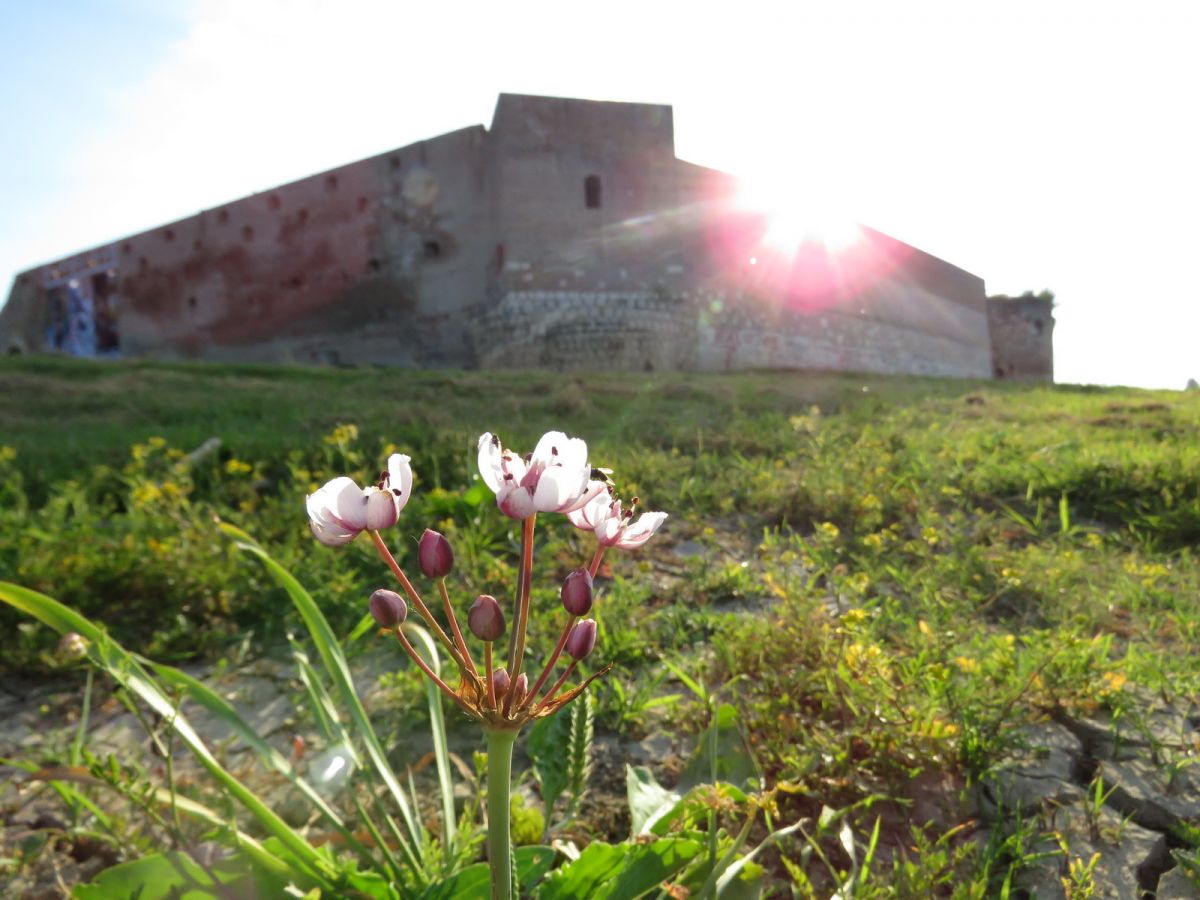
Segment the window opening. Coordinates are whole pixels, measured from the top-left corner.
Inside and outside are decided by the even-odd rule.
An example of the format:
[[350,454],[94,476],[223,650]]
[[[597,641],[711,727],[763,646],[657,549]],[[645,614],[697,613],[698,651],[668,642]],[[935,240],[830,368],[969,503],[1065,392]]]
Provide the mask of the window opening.
[[591,209],[596,209],[601,208],[601,182],[599,176],[595,175],[590,175],[585,178],[584,184],[585,202],[586,208]]

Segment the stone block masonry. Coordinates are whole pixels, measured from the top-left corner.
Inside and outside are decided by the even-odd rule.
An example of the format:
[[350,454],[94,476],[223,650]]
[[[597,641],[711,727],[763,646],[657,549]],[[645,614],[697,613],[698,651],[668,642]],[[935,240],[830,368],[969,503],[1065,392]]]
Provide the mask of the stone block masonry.
[[1048,319],[1013,308],[989,309],[981,278],[868,228],[845,252],[810,245],[782,255],[763,244],[767,219],[738,208],[734,178],[675,158],[671,107],[501,94],[490,128],[472,126],[267,190],[18,274],[0,318],[0,351],[331,364],[625,370],[837,369],[950,376],[1051,377]]

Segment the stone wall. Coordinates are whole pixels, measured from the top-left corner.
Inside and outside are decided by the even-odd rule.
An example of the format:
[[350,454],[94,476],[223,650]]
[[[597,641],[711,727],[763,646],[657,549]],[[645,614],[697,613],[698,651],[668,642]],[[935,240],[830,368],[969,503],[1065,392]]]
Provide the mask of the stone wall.
[[533,291],[511,291],[480,315],[471,331],[473,354],[481,367],[644,371],[694,369],[698,335],[695,310],[679,298],[648,292],[626,291]]
[[118,315],[121,354],[165,357],[413,366],[509,366],[625,370],[799,368],[988,377],[995,355],[1016,372],[1032,371],[1050,347],[1018,336],[1033,320],[998,315],[1005,338],[991,338],[981,279],[870,228],[861,230],[854,245],[827,252],[813,245],[780,253],[761,246],[763,219],[737,209],[733,177],[676,159],[670,106],[501,95],[490,130],[470,127],[255,194],[19,275],[0,320],[3,348],[30,351],[64,346],[45,340],[62,322],[48,311],[68,285],[75,303],[103,302]]
[[1053,295],[1047,292],[1038,295],[1026,294],[1018,297],[998,296],[989,297],[987,307],[992,356],[992,377],[1019,380],[1036,380],[1053,381],[1053,344],[1052,339],[1055,322],[1053,315]]

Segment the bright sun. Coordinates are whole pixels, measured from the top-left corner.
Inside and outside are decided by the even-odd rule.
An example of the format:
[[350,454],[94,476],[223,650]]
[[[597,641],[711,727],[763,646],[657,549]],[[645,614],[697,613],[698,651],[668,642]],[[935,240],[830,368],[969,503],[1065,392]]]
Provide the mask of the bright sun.
[[794,253],[802,244],[821,244],[830,252],[845,250],[861,239],[861,228],[841,210],[835,198],[811,184],[802,185],[783,181],[765,181],[745,180],[740,182],[736,202],[740,209],[765,217],[766,226],[762,241],[776,251]]

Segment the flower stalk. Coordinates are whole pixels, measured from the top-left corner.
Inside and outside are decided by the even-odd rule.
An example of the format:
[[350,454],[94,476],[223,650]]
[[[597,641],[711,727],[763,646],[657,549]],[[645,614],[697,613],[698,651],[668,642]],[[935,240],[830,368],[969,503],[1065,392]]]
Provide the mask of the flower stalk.
[[488,854],[493,900],[512,900],[511,830],[510,813],[511,771],[513,750],[518,731],[506,729],[486,729],[488,786],[487,791],[488,826]]

